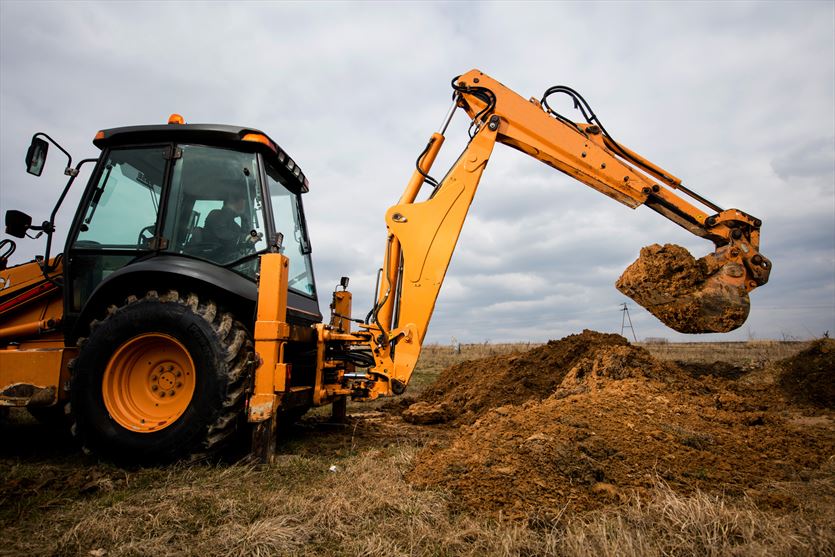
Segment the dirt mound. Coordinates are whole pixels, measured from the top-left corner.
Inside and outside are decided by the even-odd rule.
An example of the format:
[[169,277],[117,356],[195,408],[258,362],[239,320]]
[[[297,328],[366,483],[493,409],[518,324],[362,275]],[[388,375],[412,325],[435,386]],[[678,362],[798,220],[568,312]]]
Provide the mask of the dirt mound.
[[[441,379],[441,400],[468,402],[463,393],[482,394],[478,407],[481,418],[461,427],[456,438],[444,446],[429,446],[419,455],[408,479],[417,485],[441,485],[451,490],[462,505],[518,517],[536,515],[555,517],[566,509],[589,510],[625,500],[629,495],[651,489],[661,480],[680,493],[690,493],[697,489],[756,497],[763,482],[799,479],[821,466],[835,452],[835,430],[830,419],[801,422],[785,418],[783,408],[772,410],[755,391],[747,395],[737,383],[713,375],[696,379],[672,364],[654,359],[647,351],[620,341],[605,343],[607,336],[588,331],[541,348],[535,353],[497,359],[476,361],[477,371],[463,365],[455,366],[454,376],[480,382],[482,388],[521,378],[522,369],[506,370],[516,362],[527,364],[536,377],[550,377],[554,386],[519,401],[476,392],[465,381],[459,381],[458,394]],[[565,365],[536,370],[537,358],[548,362],[549,349],[561,354]],[[570,345],[585,349],[577,355],[561,350]],[[499,377],[483,379],[481,373],[493,369]],[[598,339],[588,345],[580,339]]]
[[813,342],[811,346],[793,357],[788,358],[778,363],[782,370],[779,380],[779,385],[790,398],[796,401],[830,409],[835,409],[835,339],[824,338]]
[[558,341],[553,340],[527,352],[481,359],[454,365],[443,371],[432,387],[425,392],[419,401],[403,412],[403,418],[410,422],[423,424],[452,422],[469,424],[490,409],[509,404],[521,404],[529,400],[540,400],[551,395],[574,364],[585,355],[601,347],[623,346],[628,344],[628,340],[618,335],[585,330],[580,334],[571,335]]
[[696,260],[685,248],[673,244],[653,245],[642,248],[638,259],[627,268],[616,282],[616,288],[642,306],[668,326],[682,333],[728,332],[741,326],[748,316],[750,305],[748,294],[739,285],[729,284],[720,279],[726,274],[738,279],[745,272],[737,263],[729,264],[723,269],[717,269],[716,259],[712,254]]

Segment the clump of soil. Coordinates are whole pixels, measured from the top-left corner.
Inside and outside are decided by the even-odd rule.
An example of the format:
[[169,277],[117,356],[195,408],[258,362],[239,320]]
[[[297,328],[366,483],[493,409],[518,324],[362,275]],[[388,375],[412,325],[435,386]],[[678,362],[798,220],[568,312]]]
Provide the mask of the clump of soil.
[[571,335],[559,341],[550,341],[545,345],[526,352],[476,360],[455,365],[444,370],[435,382],[423,395],[420,401],[403,412],[403,417],[406,421],[421,424],[455,422],[461,424],[469,424],[490,409],[509,404],[520,404],[530,400],[540,400],[550,395],[562,381],[565,375],[578,360],[588,353],[602,346],[623,346],[628,344],[627,339],[618,335],[585,330],[580,334]]
[[732,279],[728,283],[721,279],[725,274],[738,278],[743,276],[745,270],[735,263],[731,263],[718,270],[715,258],[712,254],[697,260],[684,248],[675,244],[653,245],[642,248],[638,259],[627,268],[616,282],[616,288],[649,311],[666,325],[680,332],[689,333],[727,332],[736,329],[744,323],[749,313],[750,303],[747,291]]
[[[418,456],[408,479],[417,485],[440,485],[451,490],[460,504],[513,517],[536,515],[556,517],[567,508],[580,511],[603,507],[652,490],[660,480],[682,494],[700,489],[733,495],[758,494],[764,482],[806,479],[835,452],[835,431],[829,418],[812,421],[789,420],[780,396],[768,397],[721,376],[694,377],[674,364],[657,360],[642,348],[631,346],[621,337],[586,331],[523,354],[477,361],[471,369],[465,363],[449,369],[438,379],[437,399],[461,425],[457,436],[446,445],[426,447]],[[466,407],[469,395],[478,398],[477,411],[456,414],[454,401]],[[532,374],[527,388],[516,391],[505,383],[522,380],[524,372]]]
[[830,409],[835,409],[835,339],[824,338],[813,342],[810,347],[793,357],[788,358],[778,363],[782,370],[778,382],[783,391],[792,399],[796,401]]

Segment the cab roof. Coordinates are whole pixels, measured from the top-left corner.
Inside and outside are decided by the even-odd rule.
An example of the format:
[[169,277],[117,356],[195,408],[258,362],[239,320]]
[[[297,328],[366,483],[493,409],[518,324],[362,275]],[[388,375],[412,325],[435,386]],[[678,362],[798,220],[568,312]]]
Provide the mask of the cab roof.
[[254,128],[219,124],[189,124],[169,123],[169,124],[129,126],[99,130],[92,143],[100,149],[127,145],[174,142],[181,143],[190,142],[208,145],[241,149],[258,152],[276,168],[282,171],[290,184],[297,184],[302,192],[308,192],[309,181],[294,160],[270,138],[264,132]]

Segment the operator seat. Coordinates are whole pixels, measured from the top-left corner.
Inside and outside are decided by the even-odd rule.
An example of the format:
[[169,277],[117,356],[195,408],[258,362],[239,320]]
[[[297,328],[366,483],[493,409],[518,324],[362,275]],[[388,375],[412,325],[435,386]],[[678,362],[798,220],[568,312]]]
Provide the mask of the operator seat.
[[217,247],[217,243],[212,241],[209,234],[201,227],[195,227],[192,231],[183,249],[183,254],[191,255],[212,260],[216,259],[215,254]]
[[187,247],[194,246],[200,244],[204,242],[204,230],[202,227],[196,226],[191,232],[189,239],[186,243]]

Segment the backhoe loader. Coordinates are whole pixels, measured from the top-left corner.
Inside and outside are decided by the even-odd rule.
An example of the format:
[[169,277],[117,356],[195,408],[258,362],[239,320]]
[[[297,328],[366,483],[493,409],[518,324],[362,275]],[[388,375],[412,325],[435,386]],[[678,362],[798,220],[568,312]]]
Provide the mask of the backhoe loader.
[[[650,280],[632,281],[621,288],[650,309],[672,304],[682,312],[655,312],[670,325],[689,332],[723,332],[739,326],[748,314],[748,292],[767,282],[771,263],[758,252],[761,221],[741,211],[721,208],[685,187],[680,179],[615,141],[579,94],[567,87],[551,87],[541,99],[527,100],[476,69],[452,79],[453,103],[439,132],[432,134],[399,201],[385,213],[387,235],[373,306],[363,319],[354,319],[347,277],[333,292],[328,320],[320,314],[302,200],[310,184],[297,162],[268,135],[250,127],[187,123],[176,113],[166,123],[99,130],[92,143],[102,152],[73,166],[71,156],[45,133],[35,134],[26,157],[27,171],[40,176],[51,144],[67,156],[67,182],[48,220],[37,226],[27,214],[10,209],[5,216],[6,234],[21,238],[31,233],[46,234],[45,254],[26,264],[7,266],[16,244],[8,238],[0,246],[0,406],[27,408],[38,417],[65,420],[84,448],[104,458],[136,464],[170,461],[190,455],[215,453],[240,434],[250,435],[254,456],[269,461],[274,450],[278,420],[290,420],[314,406],[332,404],[335,415],[344,415],[347,397],[359,401],[404,393],[417,362],[441,285],[479,181],[496,143],[512,146],[631,208],[644,205],[715,245],[715,252],[694,265],[702,276],[688,292],[663,291]],[[463,110],[471,121],[466,147],[441,181],[429,175],[454,112]],[[83,165],[93,166],[60,255],[51,254],[56,213]],[[570,96],[586,121],[576,123],[554,110],[547,101],[558,93]],[[430,188],[424,201],[415,201],[423,188]]]

